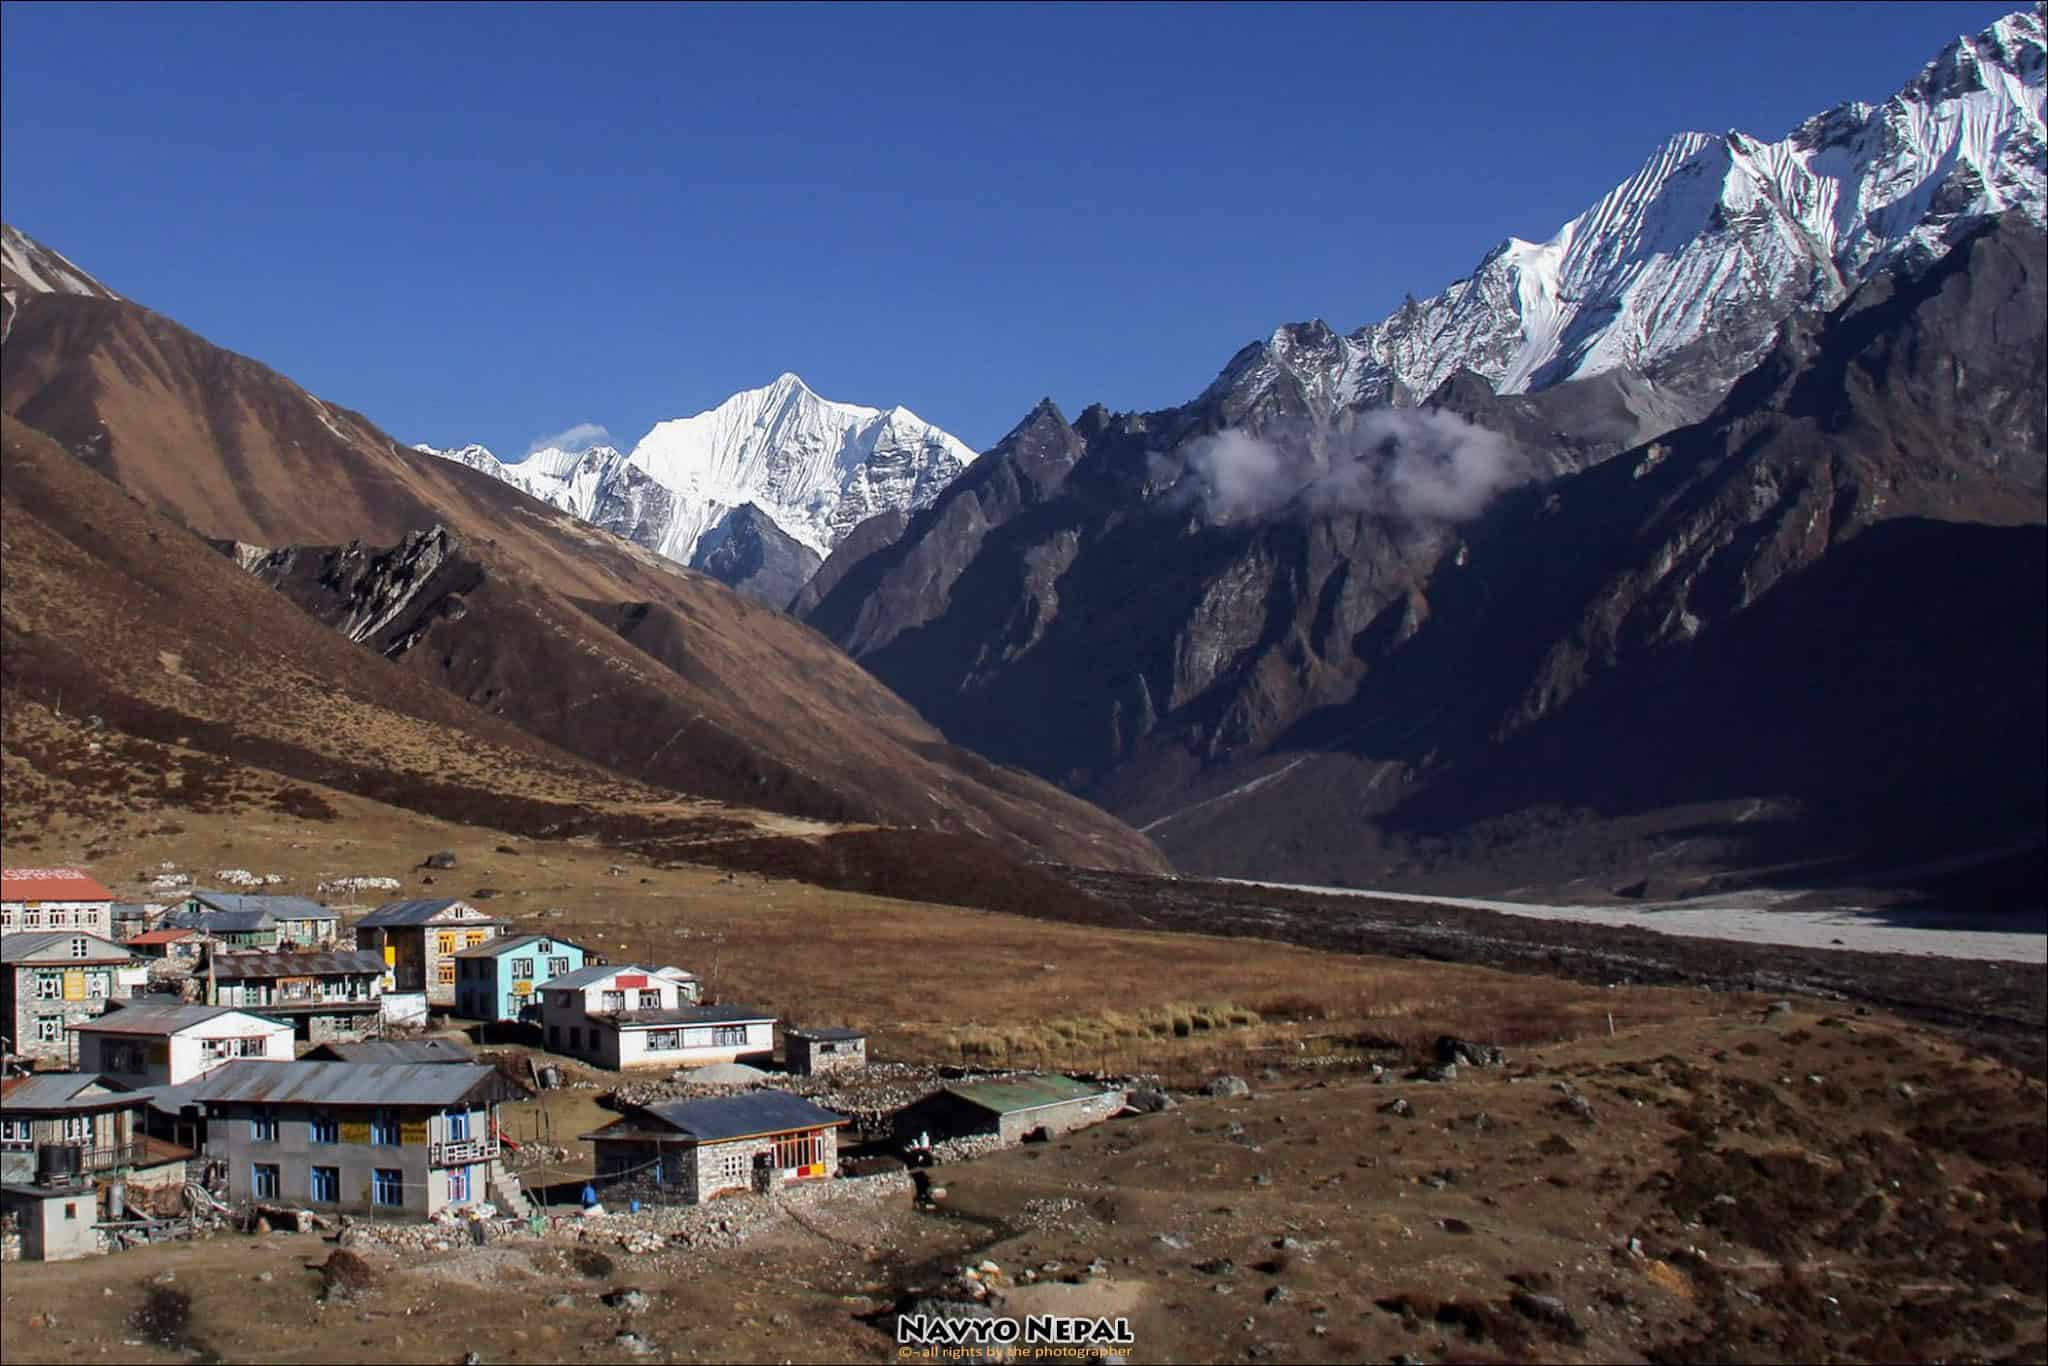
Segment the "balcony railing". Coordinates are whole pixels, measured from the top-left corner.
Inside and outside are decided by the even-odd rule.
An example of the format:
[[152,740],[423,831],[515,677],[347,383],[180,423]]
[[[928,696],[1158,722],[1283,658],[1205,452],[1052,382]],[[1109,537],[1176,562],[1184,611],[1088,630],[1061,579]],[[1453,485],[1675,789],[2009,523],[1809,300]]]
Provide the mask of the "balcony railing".
[[88,1147],[78,1144],[43,1144],[40,1148],[61,1147],[75,1149],[79,1155],[77,1172],[82,1175],[137,1165],[145,1159],[146,1144],[139,1142],[98,1147]]
[[429,1160],[431,1166],[446,1166],[463,1165],[496,1159],[500,1152],[500,1141],[495,1137],[474,1137],[440,1142],[430,1145]]

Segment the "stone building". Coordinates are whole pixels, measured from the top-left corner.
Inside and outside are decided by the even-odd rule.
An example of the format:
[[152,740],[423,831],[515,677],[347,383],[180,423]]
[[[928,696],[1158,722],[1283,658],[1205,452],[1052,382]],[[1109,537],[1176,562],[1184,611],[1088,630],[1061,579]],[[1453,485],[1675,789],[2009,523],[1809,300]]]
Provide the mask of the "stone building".
[[785,1067],[793,1074],[805,1076],[840,1070],[860,1068],[866,1065],[866,1034],[856,1030],[832,1027],[804,1028],[791,1027],[784,1030]]
[[955,1083],[899,1111],[892,1126],[897,1141],[907,1143],[928,1135],[934,1142],[956,1138],[995,1137],[1006,1143],[1022,1142],[1027,1136],[1064,1134],[1114,1116],[1125,1107],[1124,1091],[1053,1074],[1034,1075]]
[[112,938],[112,892],[82,870],[73,868],[17,868],[0,869],[0,934],[54,930],[78,930],[104,938]]
[[6,1036],[0,1050],[16,1056],[69,1063],[74,1056],[73,1030],[102,1013],[110,1003],[126,996],[125,978],[133,960],[126,948],[99,935],[73,930],[12,933],[0,937],[0,1035]]
[[457,953],[478,946],[502,933],[506,923],[457,898],[393,901],[377,908],[354,925],[357,948],[380,953],[387,967],[386,991],[397,993],[424,993],[430,1007],[453,1010],[457,1002]]
[[761,1090],[740,1095],[630,1107],[621,1119],[580,1137],[592,1143],[599,1177],[615,1185],[643,1186],[694,1204],[731,1191],[765,1191],[790,1182],[828,1179],[837,1174],[837,1129],[848,1122],[844,1117],[780,1090]]

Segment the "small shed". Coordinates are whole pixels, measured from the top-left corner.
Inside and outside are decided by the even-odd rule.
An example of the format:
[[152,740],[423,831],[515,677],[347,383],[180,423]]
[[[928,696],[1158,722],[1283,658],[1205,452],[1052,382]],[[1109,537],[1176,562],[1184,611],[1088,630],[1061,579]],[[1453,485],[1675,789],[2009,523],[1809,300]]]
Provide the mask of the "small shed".
[[898,1142],[909,1142],[925,1135],[939,1142],[954,1138],[995,1137],[1013,1144],[1041,1132],[1046,1136],[1062,1134],[1108,1119],[1124,1109],[1125,1094],[1122,1090],[1054,1074],[1028,1074],[952,1084],[898,1112],[892,1127]]
[[70,1260],[100,1253],[101,1237],[97,1229],[98,1197],[94,1186],[82,1183],[70,1186],[54,1187],[12,1184],[0,1185],[0,1212],[12,1217],[20,1231],[22,1257],[27,1260]]
[[698,1203],[731,1191],[766,1191],[789,1182],[828,1179],[837,1173],[837,1130],[847,1118],[783,1091],[762,1090],[740,1095],[630,1107],[622,1118],[582,1137],[593,1144],[598,1173],[623,1193],[641,1185],[680,1195],[686,1203]]
[[792,1028],[785,1029],[784,1038],[785,1067],[793,1074],[806,1076],[866,1066],[866,1036],[863,1032],[847,1028],[833,1027]]

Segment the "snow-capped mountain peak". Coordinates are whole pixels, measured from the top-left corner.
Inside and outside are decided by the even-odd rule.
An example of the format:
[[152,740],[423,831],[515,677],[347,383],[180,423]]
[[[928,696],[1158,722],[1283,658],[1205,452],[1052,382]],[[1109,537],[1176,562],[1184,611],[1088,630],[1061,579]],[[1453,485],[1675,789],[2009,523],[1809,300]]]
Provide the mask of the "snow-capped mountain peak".
[[1471,369],[1505,392],[1523,392],[1623,367],[1712,399],[1755,360],[1791,311],[1831,305],[1862,280],[1898,262],[1932,260],[1984,216],[2012,211],[2044,221],[2044,44],[2042,16],[2028,9],[1954,42],[1881,106],[1849,101],[1812,117],[1774,143],[1743,133],[1683,132],[1667,138],[1626,180],[1543,242],[1509,236],[1483,258],[1472,275],[1344,338],[1316,325],[1286,330],[1239,353],[1216,382],[1246,412],[1286,373],[1315,407],[1419,402],[1459,369]]

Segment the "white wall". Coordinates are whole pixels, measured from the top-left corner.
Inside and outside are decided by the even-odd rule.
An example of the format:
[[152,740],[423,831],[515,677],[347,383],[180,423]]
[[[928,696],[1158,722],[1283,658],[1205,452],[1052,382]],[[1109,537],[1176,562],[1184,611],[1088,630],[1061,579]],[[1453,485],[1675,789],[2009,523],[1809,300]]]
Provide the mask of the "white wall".
[[[234,1056],[208,1057],[206,1043],[211,1040],[254,1039],[261,1043],[261,1051],[240,1056],[273,1061],[291,1061],[294,1057],[292,1026],[239,1014],[218,1017],[172,1037],[82,1031],[78,1034],[80,1071],[99,1072],[136,1085],[178,1085],[193,1079],[226,1062],[240,1059]],[[146,1050],[146,1060],[140,1072],[132,1068],[118,1069],[108,1066],[105,1052],[129,1044],[138,1044]]]

